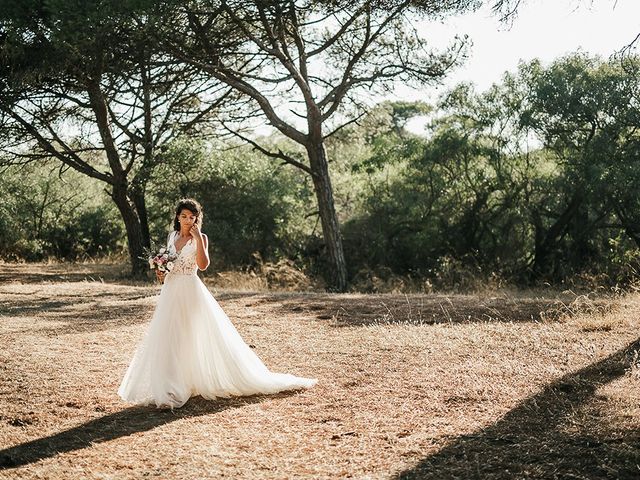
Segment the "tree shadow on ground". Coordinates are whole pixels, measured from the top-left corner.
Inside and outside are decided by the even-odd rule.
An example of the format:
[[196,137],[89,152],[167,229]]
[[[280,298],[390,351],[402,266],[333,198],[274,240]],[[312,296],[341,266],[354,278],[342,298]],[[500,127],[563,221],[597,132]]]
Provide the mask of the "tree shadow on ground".
[[[598,408],[599,404],[606,405],[607,401],[596,397],[596,390],[622,376],[629,356],[640,347],[640,339],[635,342],[602,360],[561,378],[545,387],[541,392],[527,399],[492,425],[472,434],[460,437],[437,452],[423,459],[415,466],[397,475],[396,480],[423,479],[517,479],[528,478],[563,479],[640,479],[640,431],[613,432],[609,429],[606,414]],[[576,413],[588,407],[590,411],[590,421],[576,421]]]
[[100,331],[136,324],[143,323],[149,320],[149,311],[152,307],[148,303],[150,298],[154,297],[155,293],[141,295],[139,292],[99,292],[88,294],[60,294],[47,297],[24,294],[20,295],[14,295],[9,298],[0,295],[0,316],[17,319],[22,318],[30,319],[35,318],[42,322],[36,326],[29,322],[24,324],[24,331],[50,336]]
[[[613,302],[607,298],[591,299],[585,296],[553,293],[551,297],[510,296],[506,294],[469,295],[453,294],[350,294],[344,295],[315,292],[283,292],[273,291],[263,292],[228,290],[207,286],[219,302],[246,298],[246,306],[263,306],[275,313],[294,313],[324,321],[330,321],[332,326],[341,327],[381,324],[400,324],[423,325],[450,323],[527,322],[553,320],[565,315],[579,312],[602,313],[610,309]],[[26,284],[42,284],[48,282],[63,282],[104,281],[112,285],[129,286],[135,290],[151,287],[153,280],[135,282],[127,278],[122,265],[88,264],[64,264],[42,265],[5,264],[0,271],[0,285],[16,281]],[[7,312],[8,307],[0,307],[0,314],[9,315],[19,314],[28,315],[46,307],[33,302],[33,306],[26,306],[23,298],[22,306]],[[59,297],[48,308],[64,307]],[[99,292],[95,295],[85,296],[84,301],[100,296]],[[123,291],[104,295],[126,295]]]
[[130,435],[134,433],[148,431],[160,426],[182,419],[218,413],[231,408],[239,408],[248,404],[260,402],[268,398],[283,398],[293,395],[296,391],[287,391],[271,395],[259,395],[240,397],[221,398],[211,401],[198,396],[192,398],[181,408],[172,410],[166,409],[158,409],[153,406],[135,406],[85,423],[79,426],[42,438],[0,450],[0,471],[26,465],[67,452],[83,449],[97,443],[101,443]]
[[[578,313],[607,313],[615,302],[605,297],[596,299],[570,294],[553,293],[551,297],[511,296],[507,294],[468,295],[454,294],[349,294],[345,295],[311,292],[261,292],[218,289],[208,286],[218,302],[245,300],[245,306],[264,308],[267,315],[298,314],[306,319],[310,318],[328,322],[331,326],[340,327],[393,324],[422,325],[461,323],[532,322],[552,320]],[[95,294],[48,298],[46,305],[36,298],[28,298],[26,293],[3,292],[0,315],[13,316],[26,316],[35,315],[61,321],[60,313],[76,301],[85,303],[96,299],[119,300],[120,304],[109,308],[117,310],[125,320],[115,325],[107,321],[103,324],[105,328],[147,321],[149,315],[141,315],[135,301],[159,293],[159,288],[151,288],[151,281],[134,283],[118,278],[109,265],[46,265],[38,270],[24,272],[26,266],[6,264],[0,274],[0,284],[18,275],[20,282],[41,284],[48,281],[78,282],[111,276],[109,285],[123,286],[123,291],[100,292],[98,288]],[[74,331],[74,321],[69,321],[68,333]],[[132,288],[130,293],[125,292],[126,288]],[[87,322],[97,318],[93,315]],[[129,302],[128,307],[122,300]]]
[[578,304],[568,298],[514,298],[506,296],[444,295],[431,294],[417,295],[351,295],[347,296],[324,294],[315,294],[295,297],[284,297],[275,295],[271,298],[265,298],[263,303],[275,303],[274,307],[278,313],[300,312],[301,315],[312,316],[320,320],[331,320],[331,324],[337,327],[395,324],[424,325],[455,323],[535,322],[554,320],[566,314],[573,315],[579,312],[604,313],[611,309],[612,302],[606,299],[588,300]]
[[[30,324],[26,327],[25,331],[51,336],[103,331],[129,326],[148,323],[151,317],[159,289],[144,288],[128,291],[93,292],[89,294],[58,294],[54,296],[33,295],[24,293],[7,296],[0,294],[0,316],[11,318],[28,318],[35,317],[39,320],[54,322],[52,326],[34,326]],[[254,297],[264,294],[240,292],[222,292],[216,298],[221,302],[245,299],[250,303]]]
[[24,284],[39,284],[49,282],[109,281],[131,283],[129,276],[130,271],[126,265],[118,264],[87,264],[71,263],[47,264],[35,263],[31,264],[15,263],[4,263],[0,272],[0,284],[5,284],[13,282],[18,282]]

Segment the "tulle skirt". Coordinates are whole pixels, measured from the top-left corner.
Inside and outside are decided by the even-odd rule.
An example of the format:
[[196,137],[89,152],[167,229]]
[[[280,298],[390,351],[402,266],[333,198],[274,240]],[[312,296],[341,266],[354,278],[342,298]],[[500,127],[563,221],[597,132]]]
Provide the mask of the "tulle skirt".
[[263,394],[310,387],[317,383],[316,379],[297,377],[290,374],[272,373],[244,341],[218,303],[197,275],[168,274],[166,278],[153,316],[118,389],[119,397],[128,402],[145,405],[154,404],[159,407],[180,407],[193,395],[200,395],[208,399],[241,395]]

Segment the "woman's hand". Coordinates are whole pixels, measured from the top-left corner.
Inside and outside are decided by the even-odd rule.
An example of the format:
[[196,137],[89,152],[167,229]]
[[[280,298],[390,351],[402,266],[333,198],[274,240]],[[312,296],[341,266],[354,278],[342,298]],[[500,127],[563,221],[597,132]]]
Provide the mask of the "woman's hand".
[[194,223],[191,227],[189,232],[194,240],[197,240],[202,237],[202,234],[198,223]]
[[158,270],[155,270],[157,279],[160,284],[162,284],[164,283],[164,279],[166,275],[166,273],[162,271]]

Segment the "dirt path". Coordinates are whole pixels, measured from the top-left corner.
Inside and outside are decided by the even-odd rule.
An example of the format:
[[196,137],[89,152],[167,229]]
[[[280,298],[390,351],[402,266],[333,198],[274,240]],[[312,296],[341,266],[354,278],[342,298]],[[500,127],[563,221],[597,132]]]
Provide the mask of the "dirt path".
[[124,405],[115,393],[134,349],[150,317],[158,290],[155,286],[98,280],[101,273],[63,267],[34,269],[19,265],[0,276],[0,478],[394,478],[640,478],[640,378],[624,367],[628,346],[639,338],[640,297],[631,296],[615,300],[557,299],[499,294],[480,296],[410,295],[345,295],[219,291],[214,293],[243,336],[272,370],[317,377],[320,383],[307,392],[206,401],[198,397],[174,412]]

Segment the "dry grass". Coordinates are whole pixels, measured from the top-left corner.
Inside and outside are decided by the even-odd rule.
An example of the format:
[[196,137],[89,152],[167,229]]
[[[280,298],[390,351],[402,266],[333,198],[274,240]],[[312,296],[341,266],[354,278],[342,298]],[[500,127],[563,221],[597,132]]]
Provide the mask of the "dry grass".
[[333,478],[430,478],[434,479],[553,478],[638,478],[640,474],[640,381],[637,367],[627,368],[638,356],[630,345],[638,339],[640,296],[580,299],[567,293],[551,298],[521,294],[491,293],[479,295],[336,295],[312,293],[213,291],[246,340],[272,369],[320,378],[317,387],[303,392],[208,401],[196,397],[175,411],[123,405],[115,391],[153,309],[157,286],[122,282],[113,267],[98,265],[33,267],[14,265],[0,273],[0,477],[5,478]]

